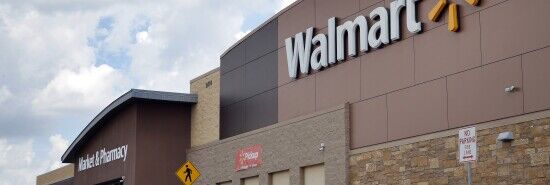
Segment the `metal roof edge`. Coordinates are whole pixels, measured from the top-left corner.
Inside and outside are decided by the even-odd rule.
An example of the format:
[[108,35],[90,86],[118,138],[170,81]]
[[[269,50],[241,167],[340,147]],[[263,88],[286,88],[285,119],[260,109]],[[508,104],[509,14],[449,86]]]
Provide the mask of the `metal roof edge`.
[[284,8],[278,12],[268,19],[251,31],[236,42],[224,51],[220,56],[220,58],[221,58],[227,54],[227,53],[245,40],[260,29],[267,25],[268,24],[276,18],[277,18],[285,12],[287,11],[296,5],[303,1],[304,0],[296,0],[296,1]]

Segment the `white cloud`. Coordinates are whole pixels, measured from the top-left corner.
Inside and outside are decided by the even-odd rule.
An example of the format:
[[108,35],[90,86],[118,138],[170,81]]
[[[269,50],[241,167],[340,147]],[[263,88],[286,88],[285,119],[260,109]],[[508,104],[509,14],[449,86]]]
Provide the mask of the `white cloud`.
[[50,136],[49,141],[51,145],[51,149],[49,152],[49,156],[50,162],[48,171],[49,170],[53,170],[62,167],[64,164],[61,163],[60,159],[63,154],[68,147],[69,146],[69,142],[59,134],[54,135]]
[[150,39],[147,31],[142,31],[136,34],[136,38],[137,42],[141,44],[144,43],[150,43],[151,41],[151,39]]
[[33,148],[33,140],[30,139],[26,141],[18,143],[11,143],[6,139],[0,139],[0,185],[28,184],[33,184],[35,177],[40,170],[40,167],[33,164],[33,159],[35,155]]
[[[67,142],[61,136],[50,136],[58,130],[77,134],[79,130],[66,130],[66,128],[82,128],[92,117],[93,113],[98,112],[115,98],[131,88],[187,92],[189,80],[219,65],[219,55],[227,48],[253,28],[244,27],[259,23],[244,23],[251,20],[248,16],[269,15],[290,4],[289,0],[241,0],[227,1],[205,0],[171,0],[157,1],[143,0],[139,1],[119,0],[72,1],[62,0],[43,1],[39,0],[0,0],[0,67],[0,104],[9,102],[9,106],[0,106],[0,136],[5,138],[0,140],[0,185],[9,184],[34,184],[34,176],[40,170],[45,170],[59,166],[59,156]],[[53,150],[41,151],[30,137],[39,142],[50,142]],[[107,18],[112,20],[108,26],[100,25],[100,20]],[[100,53],[103,49],[109,52],[104,56]],[[67,137],[66,132],[62,136]]]
[[33,146],[34,144],[34,139],[29,139],[19,142],[13,142],[4,138],[0,138],[0,185],[31,184],[35,184],[35,180],[37,175],[41,174],[53,169],[56,169],[62,166],[59,159],[68,146],[68,141],[60,135],[52,135],[49,139],[49,151],[46,159],[36,159],[42,154],[36,154]]
[[33,109],[39,114],[50,114],[73,113],[76,111],[89,111],[97,109],[99,107],[103,107],[127,90],[130,84],[128,80],[116,70],[107,65],[101,65],[97,67],[93,66],[80,68],[79,71],[65,70],[60,71],[58,75],[51,80],[45,88],[41,90],[33,101]]
[[248,31],[241,31],[236,34],[235,35],[234,37],[238,40],[242,38],[251,32],[251,30],[246,30]]
[[1,86],[0,89],[0,104],[4,103],[5,102],[11,98],[12,98],[13,95],[6,86]]
[[297,0],[281,0],[278,11],[279,11],[285,8],[296,1]]

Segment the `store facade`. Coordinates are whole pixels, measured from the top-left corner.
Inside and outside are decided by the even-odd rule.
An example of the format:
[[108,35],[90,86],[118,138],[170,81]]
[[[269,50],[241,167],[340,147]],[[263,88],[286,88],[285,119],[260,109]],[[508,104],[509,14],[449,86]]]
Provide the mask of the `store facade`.
[[93,119],[79,135],[62,157],[62,162],[75,164],[73,180],[74,184],[103,184],[107,185],[132,184],[180,184],[179,180],[175,178],[173,169],[179,168],[181,164],[186,161],[186,152],[190,145],[190,107],[197,102],[197,95],[139,90],[133,89],[123,95],[109,105]]
[[[373,184],[466,184],[466,166],[458,160],[458,130],[465,127],[475,127],[477,131],[477,159],[472,168],[474,184],[546,184],[550,182],[550,59],[550,0],[352,0],[298,0],[275,15],[225,51],[220,58],[220,67],[191,80],[191,95],[181,94],[179,101],[165,100],[174,103],[174,108],[163,104],[141,111],[140,101],[129,103],[101,125],[91,127],[96,128],[89,137],[78,138],[63,157],[63,162],[75,163],[75,184],[92,184],[124,178],[124,184],[181,184],[174,173],[187,160],[191,161],[202,174],[193,184],[239,185],[266,184],[272,185]],[[170,122],[165,128],[155,124],[140,124],[141,113],[167,108],[174,111],[151,112],[146,122]],[[91,155],[105,156],[113,150],[110,162],[95,166],[89,159]],[[508,132],[514,135],[512,139],[498,140],[499,135]],[[155,166],[163,170],[151,170],[148,166]]]
[[[550,78],[550,55],[550,23],[547,19],[550,2],[543,0],[524,1],[518,0],[446,0],[349,0],[341,1],[319,0],[301,0],[283,10],[235,44],[221,56],[220,127],[221,139],[241,138],[251,132],[273,127],[305,115],[312,115],[334,107],[345,105],[349,106],[348,122],[349,154],[348,167],[337,170],[349,172],[345,184],[466,184],[466,166],[458,161],[458,129],[474,125],[478,131],[478,159],[473,168],[474,184],[520,183],[544,184],[549,182],[549,155],[550,137],[549,133],[550,86],[547,82]],[[237,171],[233,174],[241,179],[246,176],[259,175],[261,179],[269,179],[275,170],[260,169],[254,173]],[[515,138],[507,143],[496,139],[501,132],[512,132]],[[296,163],[291,169],[308,166]],[[327,150],[340,146],[326,145]],[[333,177],[332,172],[325,171],[325,175]],[[298,180],[290,184],[304,184]],[[326,178],[325,184],[334,184]],[[242,183],[233,179],[232,184]],[[319,129],[328,129],[319,124]]]

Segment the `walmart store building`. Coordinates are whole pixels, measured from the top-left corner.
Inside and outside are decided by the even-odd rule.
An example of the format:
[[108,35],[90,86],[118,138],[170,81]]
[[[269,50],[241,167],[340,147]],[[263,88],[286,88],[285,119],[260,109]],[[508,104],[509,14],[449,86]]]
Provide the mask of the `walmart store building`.
[[[550,0],[302,0],[294,3],[264,23],[221,55],[220,67],[191,81],[191,94],[132,90],[111,104],[86,127],[63,156],[62,162],[74,164],[74,176],[68,179],[74,184],[182,184],[175,173],[186,160],[192,161],[201,174],[193,184],[250,185],[254,184],[271,185],[296,184],[302,185],[373,184],[466,184],[466,167],[458,159],[458,129],[475,126],[477,138],[477,159],[473,164],[473,184],[550,184]],[[497,139],[500,133],[510,132],[513,138]]]

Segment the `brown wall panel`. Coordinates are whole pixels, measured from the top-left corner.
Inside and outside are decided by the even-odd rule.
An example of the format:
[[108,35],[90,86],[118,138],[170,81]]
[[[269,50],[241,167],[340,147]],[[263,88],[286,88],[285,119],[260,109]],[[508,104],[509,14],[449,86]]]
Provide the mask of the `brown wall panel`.
[[136,172],[136,184],[143,185],[155,184],[174,185],[182,184],[174,174],[186,160],[186,152],[190,145],[190,106],[178,103],[169,103],[142,101],[138,105],[137,145]]
[[462,19],[460,34],[449,32],[446,26],[439,27],[419,35],[414,38],[415,62],[415,78],[416,82],[424,82],[462,71],[476,67],[481,65],[480,33],[479,20],[479,14],[473,14]]
[[525,112],[530,112],[547,109],[550,109],[550,48],[546,48],[531,53],[525,54],[522,59],[523,71],[523,90],[525,98]]
[[483,63],[488,63],[493,62],[521,54],[522,53],[550,45],[550,35],[546,33],[550,32],[550,23],[547,18],[550,16],[549,8],[550,10],[550,1],[544,0],[534,0],[530,1],[514,0],[510,0],[483,11],[482,10],[481,16]]
[[316,79],[316,97],[316,110],[320,110],[343,104],[344,102],[348,102],[352,103],[358,101],[360,98],[360,66],[361,64],[359,58],[354,60],[349,60],[343,63],[321,72],[315,75]]
[[424,134],[446,129],[448,128],[447,117],[447,103],[446,80],[443,78],[391,93],[387,96],[388,106],[388,140],[394,140]]
[[510,93],[504,92],[504,89],[509,86],[522,87],[521,57],[517,57],[510,59],[467,71],[448,77],[449,115],[449,124],[451,128],[459,127],[519,114],[523,113],[523,90]]
[[[417,34],[409,32],[407,26],[407,22],[406,7],[403,7],[403,8],[400,13],[399,23],[400,29],[401,40],[404,40]],[[394,1],[395,0],[385,0],[377,4],[373,5],[367,9],[368,11],[362,10],[363,14],[361,15],[368,15],[372,10],[373,9],[377,7],[384,6],[389,10],[390,4],[390,3]],[[422,17],[422,15],[418,14],[418,10],[419,8],[417,8],[417,20],[419,20],[419,17]],[[417,3],[417,7],[419,7],[419,2],[422,2],[420,1],[418,2]]]
[[278,57],[277,67],[278,73],[278,86],[281,86],[294,80],[289,77],[287,60],[286,55],[285,47],[282,48],[280,48],[277,53]]
[[359,0],[360,8],[361,10],[367,8],[376,4],[380,2],[384,2],[386,0]]
[[380,95],[409,86],[414,85],[414,64],[413,39],[409,39],[396,43],[395,43],[387,47],[369,53],[361,57],[361,98],[366,99]]
[[315,111],[315,75],[311,75],[301,79],[289,84],[282,86],[278,88],[278,118],[279,122],[298,116],[307,114]]
[[244,89],[238,89],[239,93],[244,93],[244,97],[248,98],[271,89],[277,87],[277,58],[278,52],[272,52],[260,58],[245,65],[244,68],[245,73],[244,76]]
[[224,74],[237,68],[245,64],[246,63],[245,56],[245,52],[246,42],[242,42],[236,46],[228,52],[223,56],[221,58],[220,64],[220,68],[221,74]]
[[277,98],[278,93],[277,89],[273,89],[257,95],[249,99],[245,100],[245,122],[244,129],[247,131],[258,129],[263,127],[271,125],[277,122],[278,115],[277,110],[278,105]]
[[277,49],[278,47],[278,37],[277,33],[278,29],[278,22],[276,18],[269,23],[250,36],[247,40],[245,48],[246,48],[245,55],[246,62],[249,62],[258,58]]
[[332,0],[315,0],[315,11],[316,19],[315,28],[322,28],[327,27],[327,23],[328,19],[332,17],[336,17],[342,19],[354,14],[359,11],[359,0],[340,0],[336,1]]
[[[550,45],[550,22],[546,21],[550,11],[550,1],[540,0],[527,1],[515,0],[482,0],[478,6],[474,7],[462,0],[453,2],[459,4],[460,28],[459,32],[448,32],[447,27],[447,9],[443,13],[437,23],[428,20],[428,13],[439,0],[424,0],[416,2],[418,19],[424,24],[422,34],[412,34],[407,31],[405,9],[401,14],[401,40],[377,49],[370,48],[369,52],[359,54],[359,58],[349,57],[344,62],[319,71],[310,71],[310,75],[301,75],[296,79],[289,79],[284,40],[309,27],[315,27],[315,34],[326,32],[326,22],[329,17],[339,17],[338,25],[359,15],[368,16],[372,9],[383,6],[389,9],[390,0],[353,0],[339,1],[317,0],[303,0],[281,14],[277,19],[277,35],[279,48],[276,52],[277,61],[278,121],[285,120],[318,110],[347,102],[356,102],[384,95],[395,105],[387,107],[392,120],[388,120],[389,140],[448,128],[446,100],[447,90],[440,92],[441,85],[426,88],[431,84],[443,83],[446,89],[448,78],[453,78],[453,96],[449,103],[474,104],[482,104],[492,110],[471,111],[480,109],[480,105],[470,110],[458,110],[454,113],[448,113],[461,118],[449,118],[453,127],[468,124],[473,120],[489,120],[516,114],[518,103],[516,97],[507,99],[496,94],[502,93],[505,87],[499,82],[517,78],[517,68],[513,67],[513,74],[507,75],[497,72],[509,70],[507,67],[481,66],[489,63],[503,60]],[[412,110],[406,108],[411,101],[419,101],[426,97],[425,93],[432,93],[436,98],[425,99],[429,104],[420,103],[420,108]],[[535,105],[536,100],[529,100],[535,102],[525,106],[525,111],[543,110],[544,105]],[[391,130],[409,123],[419,124],[408,131]],[[493,88],[499,90],[489,90],[480,94],[469,90],[474,87],[480,87],[482,83],[482,89]],[[506,108],[492,107],[497,100],[508,102],[502,104],[514,104]],[[359,77],[355,79],[357,67],[345,66],[359,59]],[[261,75],[246,73],[246,79],[258,79]],[[412,116],[409,122],[394,121]],[[523,69],[533,71],[543,64],[536,64],[532,69]],[[477,82],[456,84],[456,81],[473,81]],[[545,93],[544,89],[536,89],[534,93]],[[542,95],[525,95],[528,102],[529,96],[537,97]],[[446,105],[436,110],[434,105]],[[358,122],[370,118],[357,118]],[[247,91],[246,97],[255,93]],[[360,97],[356,98],[355,92],[360,92]],[[516,94],[523,94],[523,87]],[[245,43],[250,39],[260,34],[253,34]],[[467,97],[469,101],[459,101]],[[354,85],[358,79],[360,85]],[[409,90],[414,95],[407,95]],[[445,97],[445,101],[437,98]],[[423,115],[419,117],[411,113]],[[397,104],[404,106],[396,108]],[[399,108],[400,114],[395,113]]]
[[[376,22],[379,20],[371,20],[369,16],[372,11],[376,8],[380,7],[384,7],[384,3],[383,1],[375,4],[351,15],[345,18],[337,19],[336,23],[336,27],[337,26],[341,25],[348,21],[355,21],[355,19],[359,16],[365,16],[369,29]],[[369,47],[369,51],[367,52],[360,52],[359,49],[360,36],[358,31],[356,31],[356,42],[357,52],[358,50],[357,56],[353,57],[351,57],[347,55],[345,55],[345,60],[348,60],[365,55],[375,50]],[[326,27],[322,29],[323,33],[327,34],[328,27]],[[344,44],[346,49],[345,50],[346,53],[349,43],[346,41]],[[346,35],[346,40],[347,40],[347,36]],[[383,45],[381,48],[384,47]]]
[[522,20],[521,25],[520,25],[523,29],[522,35],[517,35],[524,38],[523,43],[522,41],[524,53],[545,47],[550,45],[550,25],[549,16],[550,18],[550,1],[546,0],[533,0],[528,3],[524,1],[518,0],[514,0],[514,6],[518,6],[516,12],[520,13]]
[[[136,156],[136,124],[137,106],[133,104],[120,109],[119,111],[114,111],[111,116],[103,120],[106,122],[103,127],[93,131],[94,132],[84,146],[79,151],[74,162],[75,166],[75,175],[74,180],[75,184],[95,184],[108,181],[125,176],[126,178],[125,184],[136,184],[135,178]],[[87,153],[91,155],[104,148],[110,150],[124,145],[128,145],[128,155],[126,161],[121,160],[117,160],[104,164],[79,172],[78,169],[78,157],[86,157]]]
[[424,32],[435,28],[442,25],[447,24],[447,13],[446,9],[442,11],[438,21],[437,22],[433,22],[429,20],[428,16],[427,16],[432,9],[438,2],[440,0],[422,0],[416,3],[417,7],[417,11],[418,19],[422,24],[422,29]]
[[233,136],[238,134],[243,133],[245,120],[245,103],[243,102],[239,102],[226,107],[222,107],[220,110],[220,139],[221,139]]
[[220,94],[220,106],[223,107],[227,106],[240,101],[246,98],[245,90],[245,80],[244,82],[245,74],[245,67],[240,67],[236,69],[225,74],[222,74],[220,79],[221,83]]
[[301,0],[301,2],[296,5],[280,15],[278,18],[278,39],[279,47],[284,46],[284,40],[294,35],[299,32],[303,32],[310,27],[315,26],[315,0]]
[[386,142],[388,138],[387,105],[386,96],[380,96],[375,98],[351,104],[350,115],[351,119],[350,126],[351,149],[367,146],[380,143]]

